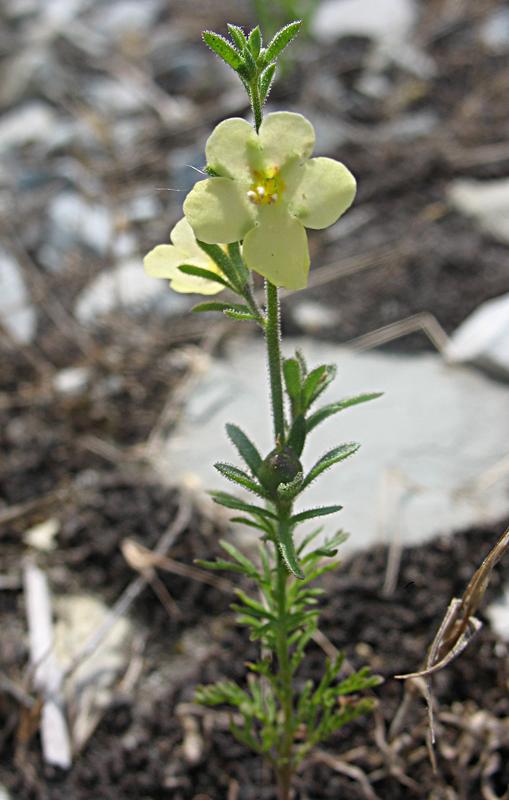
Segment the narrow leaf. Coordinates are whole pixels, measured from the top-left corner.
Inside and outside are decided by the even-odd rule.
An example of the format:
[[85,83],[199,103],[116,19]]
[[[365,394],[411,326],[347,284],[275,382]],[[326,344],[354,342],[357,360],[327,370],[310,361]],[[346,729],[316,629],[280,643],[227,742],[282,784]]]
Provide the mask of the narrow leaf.
[[263,488],[246,473],[242,470],[227,463],[219,462],[214,464],[214,467],[227,479],[241,486],[263,498],[268,500],[268,496]]
[[211,31],[205,31],[202,35],[203,40],[208,47],[219,56],[222,60],[236,71],[242,66],[243,61],[239,53],[225,38],[218,34]]
[[208,492],[215,502],[227,508],[238,510],[258,516],[265,517],[272,520],[276,520],[277,518],[274,513],[268,509],[243,502],[234,496],[225,492],[217,491]]
[[248,44],[251,52],[254,58],[257,59],[262,45],[262,38],[260,28],[259,26],[256,26],[251,32],[248,39]]
[[304,479],[303,488],[307,487],[314,480],[322,473],[337,463],[351,456],[359,449],[360,445],[353,443],[348,443],[332,449],[319,459]]
[[226,309],[230,308],[231,304],[220,302],[206,302],[195,305],[192,309],[192,313],[200,313],[217,311],[222,312]]
[[260,85],[261,99],[263,103],[266,100],[270,92],[275,75],[276,71],[276,64],[272,63],[263,71],[260,77]]
[[280,522],[278,533],[278,545],[285,564],[290,572],[296,577],[300,579],[304,579],[304,574],[300,566],[295,549],[292,533],[292,525],[287,522]]
[[204,268],[198,267],[191,265],[180,265],[178,268],[181,273],[201,278],[221,284],[230,289],[233,289],[230,283],[220,275]]
[[242,321],[256,321],[257,317],[246,307],[246,311],[240,311],[232,308],[228,308],[223,311],[224,315],[229,318]]
[[277,493],[279,498],[286,501],[293,500],[297,496],[301,489],[303,481],[303,473],[299,472],[291,482],[287,483],[281,483],[277,488]]
[[237,517],[232,517],[230,521],[236,523],[245,525],[266,533],[272,536],[272,530],[268,521],[260,520],[254,521],[246,517],[239,516]]
[[302,393],[302,397],[304,408],[307,409],[329,385],[335,377],[336,373],[336,365],[321,365],[309,373],[304,383]]
[[300,395],[302,384],[302,373],[300,364],[297,358],[289,358],[284,360],[283,365],[283,373],[286,389],[289,396],[292,401],[297,401]]
[[248,80],[251,81],[257,74],[257,65],[249,46],[245,46],[243,50],[243,70]]
[[299,20],[288,24],[279,31],[274,37],[268,46],[265,55],[265,61],[267,64],[275,60],[283,50],[295,37],[298,33],[303,22]]
[[384,393],[367,393],[344,399],[335,403],[330,404],[319,409],[307,418],[306,425],[308,433],[324,420],[337,413],[343,410],[362,403],[381,397]]
[[255,476],[262,463],[262,458],[256,447],[242,430],[237,426],[233,424],[226,424],[226,431],[229,438],[246,464]]
[[245,570],[238,564],[222,559],[218,559],[214,561],[210,561],[201,559],[195,559],[193,563],[205,569],[235,572],[241,574],[245,574]]
[[201,241],[197,240],[199,246],[219,267],[224,275],[228,278],[235,291],[242,289],[238,285],[239,278],[236,270],[229,257],[219,245],[205,243]]
[[247,43],[247,39],[242,29],[238,26],[228,23],[227,24],[227,28],[230,35],[235,44],[241,52]]
[[300,456],[304,447],[306,436],[306,421],[303,415],[299,414],[295,419],[293,423],[288,437],[287,444],[293,451],[298,458]]
[[250,559],[246,557],[243,553],[230,543],[224,540],[220,540],[220,545],[225,552],[240,565],[241,565],[246,573],[257,578],[258,574],[258,571],[253,563]]
[[301,523],[309,519],[329,515],[337,512],[341,510],[343,506],[337,505],[333,505],[329,506],[325,506],[313,508],[297,514],[292,517],[290,521],[293,526]]

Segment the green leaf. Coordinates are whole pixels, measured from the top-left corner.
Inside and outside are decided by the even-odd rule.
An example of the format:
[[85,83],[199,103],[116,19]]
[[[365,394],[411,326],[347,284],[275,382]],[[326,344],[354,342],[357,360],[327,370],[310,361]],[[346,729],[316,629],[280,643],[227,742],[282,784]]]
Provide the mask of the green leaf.
[[238,26],[228,23],[227,24],[227,28],[230,35],[235,44],[241,52],[247,44],[247,39],[242,29]]
[[270,524],[267,520],[258,519],[255,521],[245,517],[239,516],[237,517],[232,517],[230,521],[236,523],[245,525],[267,534],[272,537],[273,534],[273,530],[270,526]]
[[252,81],[256,77],[257,73],[257,65],[249,46],[244,47],[242,55],[244,61],[243,66],[243,70],[246,77],[248,81]]
[[263,488],[246,473],[242,470],[230,464],[222,462],[218,462],[213,465],[224,477],[265,499],[269,499],[268,495]]
[[295,356],[299,363],[301,370],[302,374],[305,378],[308,372],[307,364],[305,360],[304,356],[301,350],[297,349],[299,350],[296,350]]
[[237,320],[244,321],[257,321],[258,318],[246,307],[246,311],[240,311],[230,307],[230,308],[224,310],[223,313],[226,317]]
[[303,22],[299,20],[288,24],[277,33],[275,35],[267,48],[264,59],[267,64],[275,60],[286,47],[297,35]]
[[229,257],[236,269],[239,276],[240,283],[244,285],[248,282],[249,276],[249,271],[244,262],[238,242],[228,244],[227,249]]
[[236,71],[243,65],[243,61],[238,51],[222,36],[212,31],[205,31],[202,35],[203,40],[208,47],[222,59],[222,60]]
[[307,535],[304,538],[300,543],[297,550],[298,554],[302,554],[305,549],[323,530],[323,526],[320,526],[312,531]]
[[199,246],[217,265],[228,279],[235,291],[239,291],[243,288],[238,285],[239,281],[239,277],[236,270],[229,257],[219,245],[205,243],[201,241],[197,240]]
[[242,430],[236,425],[228,423],[226,426],[226,431],[229,438],[252,473],[256,476],[262,463],[262,458],[256,447]]
[[384,393],[371,393],[363,394],[348,398],[342,400],[325,406],[319,409],[307,418],[306,425],[308,433],[324,420],[337,413],[350,407],[381,397]]
[[285,520],[280,520],[277,535],[277,543],[286,566],[289,571],[296,577],[300,579],[304,579],[304,574],[299,563],[295,549],[292,533],[292,528],[291,521]]
[[338,505],[333,505],[329,506],[325,506],[309,509],[292,516],[290,521],[293,526],[301,523],[307,520],[336,513],[342,509],[342,506]]
[[233,289],[230,283],[220,275],[209,270],[191,265],[180,265],[178,268],[180,272],[201,278],[221,284],[230,289]]
[[228,304],[223,302],[205,302],[196,305],[192,309],[192,313],[201,313],[217,311],[224,312],[224,310],[230,308],[232,304]]
[[209,492],[214,502],[227,508],[238,510],[257,516],[261,516],[273,520],[277,520],[277,518],[273,512],[265,508],[246,503],[231,495],[225,492],[217,491]]
[[270,92],[277,68],[275,63],[272,63],[263,71],[260,77],[260,90],[262,104],[266,100]]
[[[275,619],[274,614],[261,603],[258,601],[250,597],[242,589],[236,589],[235,593],[250,612],[254,612],[257,617],[273,620]],[[245,612],[245,609],[241,607],[231,607],[235,610]]]
[[297,358],[288,358],[283,361],[283,374],[286,388],[288,395],[293,402],[297,403],[300,397],[302,386],[302,373],[300,364]]
[[251,52],[254,58],[257,59],[262,45],[262,38],[260,28],[259,26],[256,26],[251,32],[248,39],[248,44]]
[[356,443],[347,443],[339,446],[329,451],[318,460],[304,479],[303,488],[307,487],[314,480],[322,473],[337,463],[346,459],[358,451],[360,445]]
[[226,553],[244,569],[244,571],[252,577],[257,578],[259,574],[257,569],[253,562],[232,544],[224,540],[220,540],[219,544]]
[[281,483],[277,488],[277,493],[279,498],[284,501],[289,501],[294,499],[299,493],[301,489],[303,481],[303,473],[299,472],[291,482],[287,483]]
[[304,383],[302,391],[302,397],[303,405],[306,410],[310,406],[327,387],[336,376],[336,365],[321,365],[309,373]]
[[301,457],[300,456],[304,447],[306,436],[306,421],[303,415],[299,414],[294,420],[287,441],[287,446],[291,448],[297,457]]
[[246,574],[246,571],[238,564],[222,559],[216,559],[215,561],[211,561],[200,559],[195,559],[194,563],[202,568],[210,570],[217,570],[234,572],[240,574]]

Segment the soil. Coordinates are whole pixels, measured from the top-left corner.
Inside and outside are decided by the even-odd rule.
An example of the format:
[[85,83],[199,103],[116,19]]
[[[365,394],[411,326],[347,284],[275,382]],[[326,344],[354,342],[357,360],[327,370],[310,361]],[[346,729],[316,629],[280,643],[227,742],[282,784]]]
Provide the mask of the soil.
[[[34,290],[39,316],[37,339],[31,347],[12,346],[0,336],[0,664],[0,780],[17,800],[118,800],[122,798],[194,800],[275,800],[270,772],[229,736],[225,714],[200,710],[191,704],[194,685],[222,678],[244,679],[244,662],[254,651],[229,612],[230,596],[223,590],[182,576],[159,574],[182,613],[171,618],[149,586],[138,598],[131,613],[144,641],[141,675],[129,693],[118,688],[98,728],[68,774],[48,769],[42,762],[37,732],[23,745],[18,737],[21,705],[3,685],[4,676],[19,687],[25,683],[28,659],[20,565],[26,550],[22,536],[30,526],[56,515],[60,525],[56,551],[38,556],[55,592],[91,591],[111,605],[134,577],[119,548],[127,536],[152,549],[174,519],[182,493],[157,482],[144,460],[143,445],[163,419],[167,403],[173,411],[164,429],[169,432],[178,413],[177,392],[212,325],[209,320],[114,312],[93,329],[82,330],[69,316],[79,291],[105,264],[87,252],[73,254],[73,266],[53,275],[39,263],[33,224],[27,225],[26,253],[32,260]],[[301,333],[290,312],[301,299],[315,299],[337,310],[338,325],[319,334],[343,342],[420,311],[430,311],[449,333],[483,300],[509,291],[507,250],[445,204],[447,186],[456,176],[483,179],[508,176],[509,156],[489,150],[507,138],[507,64],[505,58],[480,47],[476,31],[496,2],[477,0],[456,4],[434,0],[427,2],[416,40],[438,65],[434,77],[420,78],[393,64],[383,72],[393,86],[387,101],[369,97],[355,88],[370,56],[366,40],[350,39],[330,48],[303,43],[299,57],[271,95],[273,107],[291,107],[309,114],[325,112],[331,125],[345,125],[356,134],[328,154],[344,160],[359,178],[357,225],[340,237],[310,236],[314,278],[322,265],[357,265],[359,270],[283,300],[284,332]],[[381,547],[349,559],[323,582],[327,591],[321,628],[333,645],[344,650],[353,666],[367,663],[386,680],[377,690],[379,714],[351,725],[328,743],[324,752],[355,769],[347,777],[325,761],[305,763],[296,781],[296,800],[358,799],[369,797],[358,778],[365,773],[380,800],[507,798],[509,775],[509,664],[508,647],[485,625],[463,655],[432,680],[438,711],[437,774],[433,773],[425,747],[427,716],[422,700],[414,701],[390,769],[383,755],[383,721],[390,722],[402,698],[402,687],[393,675],[418,668],[451,597],[458,596],[508,521],[460,533],[403,552],[397,588],[389,598],[382,594],[388,552]],[[159,118],[149,119],[147,143],[130,163],[105,157],[93,166],[103,180],[108,204],[115,208],[122,191],[168,184],[167,151],[189,144],[189,135],[168,133]],[[193,500],[191,517],[169,554],[184,565],[217,552],[217,539],[229,533],[208,508]],[[203,20],[189,13],[189,4],[178,0],[169,17],[190,41],[198,42],[201,26],[222,30],[232,4],[202,4]],[[211,87],[177,86],[172,78],[171,91],[197,100],[203,117],[191,136],[200,141],[218,120],[217,97]],[[438,123],[428,136],[399,138],[381,135],[384,123],[425,110],[437,115]],[[136,231],[142,253],[164,238],[178,208],[171,192],[161,196],[161,221]],[[58,391],[53,380],[59,369],[80,366],[88,370],[86,385],[76,394]],[[20,219],[41,216],[48,193],[35,187],[13,206]],[[81,53],[57,41],[54,48],[72,75],[92,68]],[[167,665],[206,633],[206,656],[185,661],[185,669],[174,675]],[[313,645],[301,679],[320,675],[325,654]],[[324,74],[338,80],[343,93],[332,105],[319,81]],[[499,594],[509,566],[500,564],[487,590],[487,603]],[[420,333],[390,345],[412,351],[431,347]],[[185,741],[192,728],[199,752],[191,760]],[[17,229],[17,217],[6,221]]]

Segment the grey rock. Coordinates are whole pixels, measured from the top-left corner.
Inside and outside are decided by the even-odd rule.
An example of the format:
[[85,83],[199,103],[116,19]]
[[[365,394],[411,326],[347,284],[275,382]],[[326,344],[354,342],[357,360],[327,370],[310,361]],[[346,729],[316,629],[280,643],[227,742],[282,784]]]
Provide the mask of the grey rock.
[[5,329],[16,342],[26,344],[32,341],[36,327],[36,314],[29,297],[21,270],[18,264],[8,251],[0,247],[0,322]]
[[[508,497],[504,480],[478,491],[476,482],[482,473],[507,455],[509,388],[486,379],[481,373],[462,367],[451,369],[436,355],[400,356],[372,353],[356,353],[335,345],[305,340],[286,343],[287,353],[299,345],[311,366],[323,362],[338,364],[339,376],[324,396],[325,402],[368,391],[385,391],[385,397],[333,417],[315,430],[303,459],[306,470],[325,452],[340,442],[357,441],[363,446],[351,461],[326,473],[310,487],[299,507],[336,503],[344,504],[344,510],[325,529],[330,533],[339,526],[352,533],[346,548],[361,548],[398,534],[404,544],[416,543],[435,535],[507,514]],[[261,342],[248,340],[231,348],[225,361],[212,361],[208,370],[191,391],[180,427],[172,434],[163,451],[154,455],[155,466],[176,480],[199,481],[204,488],[229,489],[211,465],[217,460],[239,463],[223,429],[227,420],[240,425],[265,454],[272,448],[271,418],[267,396],[267,374],[264,351]]]
[[500,297],[487,301],[477,308],[458,328],[454,333],[446,350],[446,358],[452,363],[473,363],[502,378],[509,381],[509,293]]
[[486,615],[489,620],[494,633],[502,640],[509,643],[509,586],[506,586],[503,595],[496,601],[489,605],[486,609]]
[[50,227],[50,237],[55,247],[64,249],[73,246],[77,243],[85,245],[100,255],[104,255],[110,246],[113,226],[111,216],[107,208],[100,204],[89,202],[76,193],[68,191],[56,196],[51,203],[48,212]]
[[163,281],[152,278],[144,273],[142,259],[138,258],[121,263],[114,269],[103,272],[82,291],[78,298],[75,309],[76,316],[82,323],[94,323],[102,316],[117,308],[121,308],[137,311],[148,307],[155,308],[169,315],[183,313],[193,301],[186,295],[180,295],[168,289]]
[[385,44],[390,43],[404,42],[411,33],[417,20],[417,10],[415,4],[412,0],[377,0],[376,4],[370,0],[327,0],[319,5],[312,23],[312,32],[320,40],[324,42],[333,42],[343,36],[353,35],[366,37]]
[[474,218],[481,228],[503,242],[509,243],[509,178],[481,181],[463,178],[453,181],[450,185],[448,191],[448,198],[452,206],[466,215]]
[[506,7],[500,7],[489,14],[482,24],[479,32],[481,40],[489,49],[497,53],[505,52],[509,51],[509,9]]
[[337,310],[323,305],[322,303],[310,300],[303,300],[294,304],[291,310],[291,314],[294,321],[302,331],[307,334],[315,334],[331,328],[338,324],[340,315]]
[[53,379],[53,385],[56,391],[61,394],[70,396],[82,393],[87,386],[90,376],[90,370],[86,367],[69,367],[56,373]]
[[35,143],[45,142],[53,138],[55,128],[58,124],[57,116],[47,104],[40,101],[31,101],[5,114],[0,121],[0,153]]
[[387,123],[383,124],[377,126],[375,135],[378,141],[407,141],[427,136],[439,125],[439,117],[432,111],[427,111],[423,111],[409,114],[405,114]]

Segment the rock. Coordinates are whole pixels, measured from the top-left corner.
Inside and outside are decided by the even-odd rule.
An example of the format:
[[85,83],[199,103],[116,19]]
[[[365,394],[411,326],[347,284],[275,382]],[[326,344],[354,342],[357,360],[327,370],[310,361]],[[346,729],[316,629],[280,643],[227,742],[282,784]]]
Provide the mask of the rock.
[[448,191],[448,198],[452,206],[462,213],[472,217],[477,221],[481,228],[503,242],[509,243],[509,178],[486,181],[481,181],[461,178],[454,181],[450,184]]
[[291,310],[291,314],[295,323],[304,333],[311,334],[315,334],[328,329],[337,325],[339,321],[339,313],[336,309],[330,308],[318,302],[309,300],[304,300],[294,304]]
[[505,642],[509,643],[509,586],[506,586],[503,594],[501,598],[489,605],[486,609],[485,613],[495,634]]
[[[381,531],[400,531],[403,544],[417,543],[436,534],[495,519],[507,513],[506,480],[476,490],[476,479],[507,454],[509,389],[466,367],[447,368],[440,357],[431,354],[410,356],[352,352],[339,346],[310,340],[287,342],[285,348],[288,353],[300,346],[311,366],[324,362],[338,364],[339,376],[324,396],[324,402],[368,391],[386,391],[383,398],[341,413],[320,425],[311,437],[303,459],[306,470],[325,452],[341,442],[358,441],[363,446],[353,459],[321,476],[298,503],[299,508],[335,503],[343,504],[345,509],[326,526],[328,533],[343,527],[352,534],[345,547],[350,550],[380,542]],[[231,489],[211,466],[215,461],[240,463],[225,434],[224,425],[228,420],[241,426],[265,454],[272,446],[271,416],[268,405],[266,360],[261,342],[251,341],[231,347],[224,361],[214,361],[190,395],[179,429],[173,431],[163,451],[154,455],[155,466],[178,481],[191,474],[198,477],[204,489]]]
[[[74,752],[79,752],[94,730],[108,704],[119,679],[125,671],[130,660],[130,645],[133,634],[132,626],[126,618],[120,617],[112,626],[109,632],[94,652],[80,664],[67,680],[65,686],[66,699],[72,711],[71,729]],[[57,619],[55,627],[55,654],[60,664],[65,668],[81,650],[84,644],[105,622],[110,612],[108,608],[99,599],[85,595],[66,595],[55,600]]]
[[5,152],[15,148],[19,148],[34,143],[45,142],[53,138],[55,129],[58,125],[58,118],[49,105],[40,101],[31,101],[3,115],[0,124],[0,152]]
[[105,255],[111,243],[113,225],[110,213],[102,204],[89,202],[76,193],[68,191],[57,195],[50,204],[48,215],[51,228],[50,235],[53,244],[59,249],[66,249],[80,243],[88,247],[99,255]]
[[446,350],[446,359],[452,363],[471,363],[483,368],[499,377],[509,380],[509,293],[486,302],[476,309],[458,328],[454,333]]
[[90,370],[86,367],[71,367],[60,371],[53,377],[53,385],[56,391],[63,395],[78,395],[84,391],[87,386],[90,376]]
[[319,4],[311,26],[312,32],[320,41],[331,43],[344,36],[360,36],[369,38],[381,44],[405,42],[411,33],[417,20],[417,11],[413,0],[377,0],[376,4],[369,0],[327,0]]
[[509,51],[509,9],[506,7],[499,7],[488,15],[481,26],[479,32],[480,38],[484,45],[494,52],[501,53]]
[[439,125],[439,118],[435,112],[423,110],[425,111],[404,114],[389,122],[377,126],[375,136],[377,141],[408,141],[427,136]]
[[[119,2],[99,3],[95,13],[89,17],[91,26],[100,30],[102,34],[117,39],[124,34],[146,32],[155,24],[158,15],[164,5],[163,0],[125,0]],[[68,0],[63,0],[64,4]]]
[[91,105],[98,109],[102,114],[106,114],[110,117],[118,115],[127,115],[134,114],[143,109],[143,101],[138,91],[132,91],[127,81],[122,83],[118,81],[108,78],[102,78],[94,80],[89,80],[86,85],[86,96]]
[[53,551],[57,547],[56,538],[61,526],[58,518],[52,517],[39,524],[32,527],[24,534],[23,539],[24,543],[36,549],[45,552]]
[[28,294],[20,267],[11,255],[4,249],[0,247],[0,323],[15,341],[26,345],[32,340],[35,333],[36,323],[36,315]]
[[82,323],[91,323],[116,308],[127,308],[131,310],[140,310],[149,306],[168,314],[178,314],[188,309],[193,301],[188,295],[180,295],[170,290],[163,281],[157,280],[144,273],[141,257],[120,264],[117,268],[103,272],[80,293],[75,309],[76,316]]

